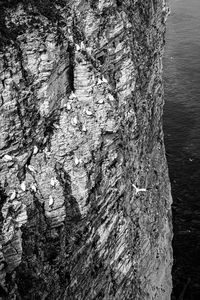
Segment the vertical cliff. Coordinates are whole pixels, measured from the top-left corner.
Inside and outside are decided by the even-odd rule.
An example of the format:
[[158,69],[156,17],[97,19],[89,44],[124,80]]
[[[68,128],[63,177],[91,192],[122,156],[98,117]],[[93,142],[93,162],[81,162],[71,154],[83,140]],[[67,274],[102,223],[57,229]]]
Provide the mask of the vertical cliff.
[[167,10],[165,0],[119,0],[29,1],[0,1],[1,10],[0,101],[0,197],[0,235],[0,291],[1,299],[85,299],[124,300],[135,299],[169,300],[171,289],[171,265],[172,261],[171,246],[171,194],[163,141],[162,120],[163,98],[162,69],[162,58]]

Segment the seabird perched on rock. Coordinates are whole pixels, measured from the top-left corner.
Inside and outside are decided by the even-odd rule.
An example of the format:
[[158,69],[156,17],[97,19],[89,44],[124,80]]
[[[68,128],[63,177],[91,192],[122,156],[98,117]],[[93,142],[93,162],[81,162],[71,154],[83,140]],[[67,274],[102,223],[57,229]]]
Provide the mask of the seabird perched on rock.
[[10,200],[14,200],[16,196],[16,191],[14,190],[11,195],[10,198]]
[[76,125],[78,124],[78,119],[76,115],[73,119],[72,117],[71,124],[75,126]]
[[92,116],[93,115],[92,111],[91,111],[87,109],[85,112],[88,116]]
[[81,47],[77,44],[75,44],[77,52],[78,51],[82,50],[81,49]]
[[50,181],[51,186],[54,187],[55,187],[58,181],[57,180],[55,177],[52,177]]
[[76,96],[74,92],[72,91],[69,97],[69,99],[73,99],[77,97]]
[[68,102],[66,105],[66,107],[68,111],[71,110],[71,104]]
[[26,189],[26,185],[24,180],[21,184],[21,188],[23,192],[24,191],[25,193]]
[[104,77],[102,77],[102,82],[107,83],[108,83],[108,80]]
[[101,97],[98,101],[98,104],[103,104],[104,103],[104,99],[102,98]]
[[79,164],[79,160],[77,156],[76,155],[74,159],[75,165],[78,165]]
[[85,46],[83,41],[82,40],[80,46],[81,50],[85,50]]
[[35,144],[33,150],[33,154],[37,154],[38,150],[38,148]]
[[99,78],[98,77],[97,83],[98,85],[102,84],[102,80]]
[[54,200],[51,194],[49,197],[49,207],[52,208],[54,203]]
[[86,50],[89,55],[93,54],[92,53],[92,47],[87,47]]
[[32,183],[30,187],[35,193],[36,191],[37,190],[35,185]]
[[32,173],[35,173],[35,170],[33,166],[29,165],[28,168]]

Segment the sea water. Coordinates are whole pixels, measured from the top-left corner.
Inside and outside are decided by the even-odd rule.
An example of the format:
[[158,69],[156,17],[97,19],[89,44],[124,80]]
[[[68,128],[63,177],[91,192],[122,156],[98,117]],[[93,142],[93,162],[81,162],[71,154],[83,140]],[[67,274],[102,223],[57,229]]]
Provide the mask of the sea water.
[[165,143],[172,189],[172,193],[174,202],[173,207],[173,215],[174,237],[173,243],[174,261],[173,273],[174,289],[172,300],[184,296],[179,299],[193,300],[200,299],[200,0],[174,0],[170,2],[171,15],[168,17],[167,28],[165,53],[163,61],[164,69],[165,102],[164,113],[164,125]]

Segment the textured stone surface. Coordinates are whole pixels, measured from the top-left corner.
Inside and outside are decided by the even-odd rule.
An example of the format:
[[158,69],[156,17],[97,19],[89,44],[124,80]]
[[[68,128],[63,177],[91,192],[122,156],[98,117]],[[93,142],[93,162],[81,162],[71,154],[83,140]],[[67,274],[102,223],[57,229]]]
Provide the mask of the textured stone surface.
[[[15,32],[15,36],[10,36],[10,43],[6,40],[1,49],[0,84],[1,97],[0,116],[0,147],[1,169],[0,180],[1,204],[1,222],[0,273],[2,298],[11,299],[150,299],[165,300],[170,299],[171,287],[171,265],[172,261],[171,246],[171,198],[162,129],[163,90],[162,79],[162,58],[167,10],[165,1],[158,0],[146,1],[117,1],[113,0],[77,1],[46,1],[46,11],[40,2],[27,5],[14,1],[3,11],[7,33]],[[144,190],[138,192],[133,185]]]

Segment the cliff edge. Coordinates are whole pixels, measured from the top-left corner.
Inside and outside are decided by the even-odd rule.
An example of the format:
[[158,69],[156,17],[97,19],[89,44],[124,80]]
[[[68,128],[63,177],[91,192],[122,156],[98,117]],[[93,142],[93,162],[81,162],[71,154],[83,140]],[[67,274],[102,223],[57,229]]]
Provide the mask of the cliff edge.
[[163,100],[162,65],[166,16],[168,11],[164,0],[125,0],[92,0],[84,1],[44,0],[18,1],[0,1],[0,40],[0,169],[0,299],[58,299],[151,300],[169,300],[171,291],[171,267],[172,263],[171,240],[172,236],[171,221],[171,194],[163,138],[162,122]]

